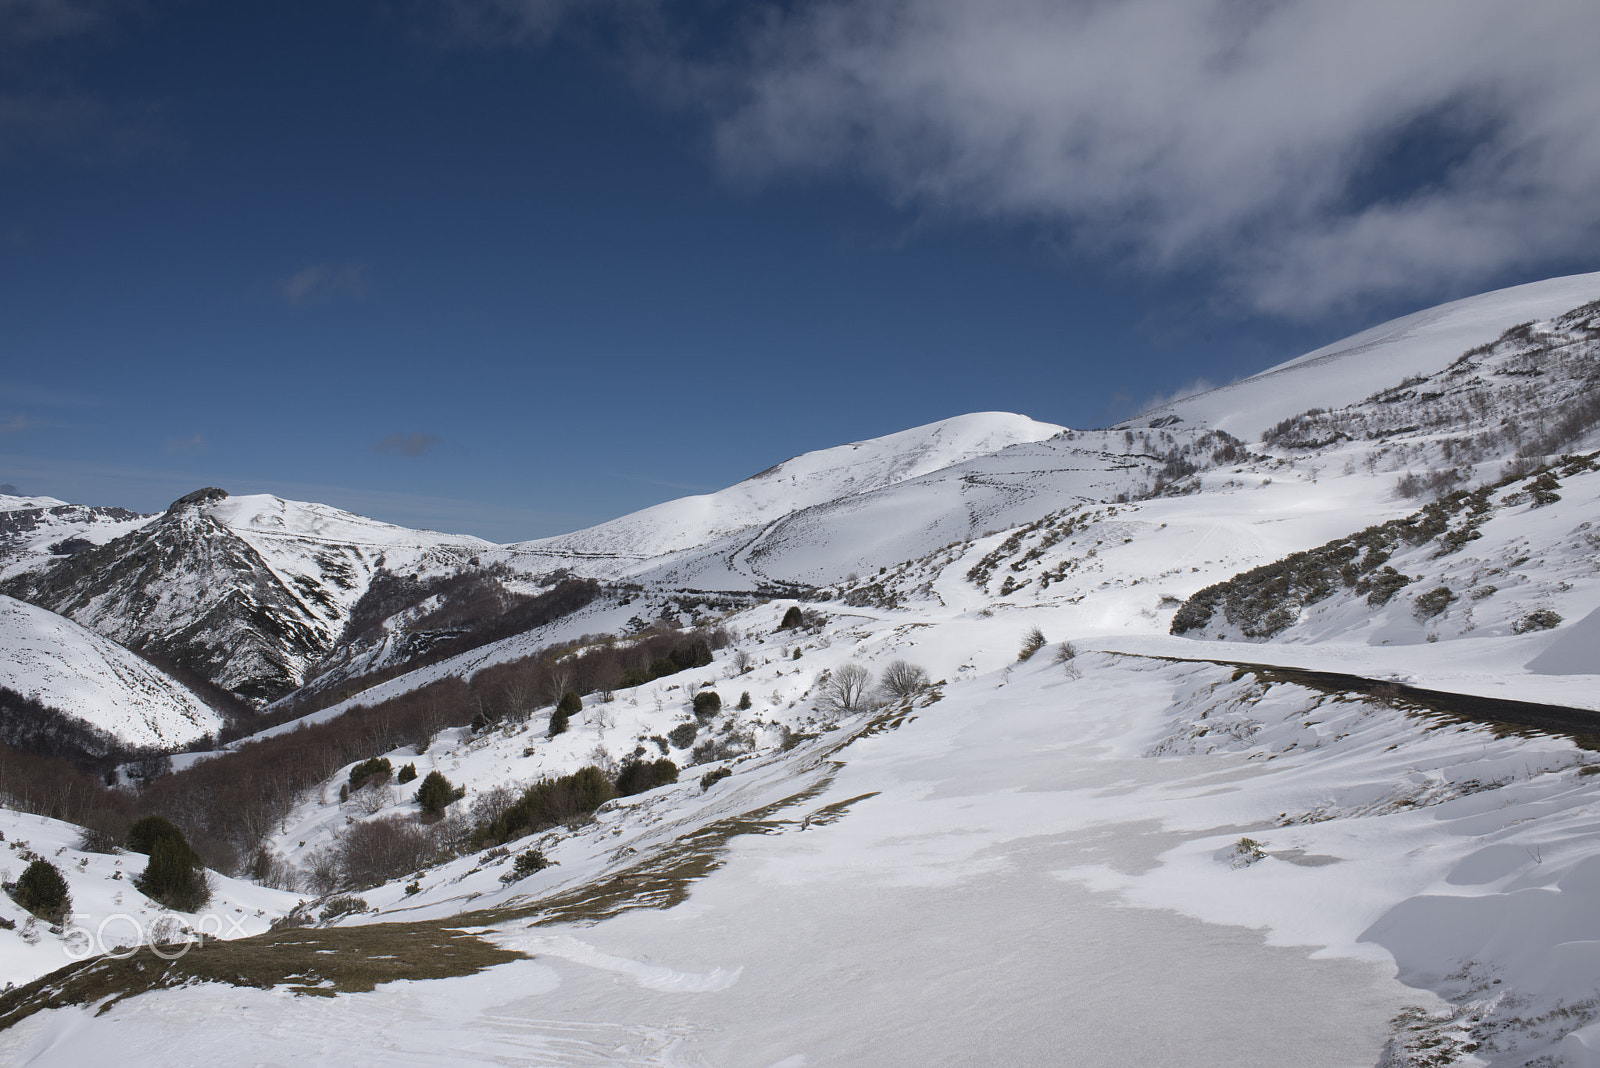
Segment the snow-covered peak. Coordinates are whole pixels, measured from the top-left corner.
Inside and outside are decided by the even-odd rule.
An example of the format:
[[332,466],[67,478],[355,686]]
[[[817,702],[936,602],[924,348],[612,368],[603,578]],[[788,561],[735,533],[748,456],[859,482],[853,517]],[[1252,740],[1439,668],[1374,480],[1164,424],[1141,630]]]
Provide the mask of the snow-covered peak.
[[0,494],[0,512],[7,512],[32,509],[66,507],[68,503],[52,497],[44,496],[24,496]]
[[62,616],[0,594],[0,645],[6,652],[0,659],[0,685],[68,714],[136,746],[177,747],[221,729],[221,717],[180,684],[118,644]]
[[520,544],[513,548],[541,552],[620,555],[638,559],[698,546],[737,531],[769,523],[802,509],[889,486],[1021,443],[1044,440],[1062,432],[1065,428],[1012,413],[987,412],[963,415],[884,436],[799,455],[724,490],[669,501],[585,530]]
[[1203,425],[1251,441],[1280,420],[1313,408],[1333,409],[1358,402],[1409,377],[1437,373],[1472,347],[1493,341],[1505,331],[1524,322],[1548,320],[1600,297],[1599,272],[1529,283],[1447,303],[1386,322],[1231,384],[1153,408],[1120,425],[1135,426],[1165,425],[1177,419],[1191,425]]
[[383,522],[323,504],[288,500],[269,494],[230,496],[205,505],[203,512],[247,540],[251,535],[288,536],[326,542],[383,548],[389,546],[414,546],[424,542],[486,548],[493,544],[477,537],[415,530]]

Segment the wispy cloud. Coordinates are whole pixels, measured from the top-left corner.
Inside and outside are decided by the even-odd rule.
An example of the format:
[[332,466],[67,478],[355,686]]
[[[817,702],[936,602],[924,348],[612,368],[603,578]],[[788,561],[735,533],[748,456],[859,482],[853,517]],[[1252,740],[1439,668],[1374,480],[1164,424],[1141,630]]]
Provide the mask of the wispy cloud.
[[433,449],[443,439],[421,432],[405,434],[390,434],[379,442],[376,447],[378,451],[409,457],[420,457]]
[[0,381],[0,396],[19,403],[49,407],[68,408],[93,408],[109,406],[113,403],[110,399],[95,395],[51,388],[43,388],[4,381]]
[[0,0],[0,41],[9,45],[30,44],[79,35],[101,27],[117,10],[129,7],[128,3],[117,0]]
[[1110,4],[1037,0],[824,0],[767,9],[738,60],[718,65],[699,81],[699,103],[714,114],[716,149],[728,174],[750,180],[819,172],[864,178],[897,202],[954,215],[1018,221],[1066,233],[1074,247],[1155,271],[1206,269],[1252,308],[1289,315],[1313,314],[1367,294],[1419,293],[1591,249],[1600,228],[1600,125],[1593,120],[1600,80],[1591,42],[1600,38],[1600,7],[1588,0],[1446,0],[1253,3],[1246,0],[1126,0]]
[[314,264],[300,269],[284,279],[280,286],[281,295],[291,307],[302,307],[341,298],[356,299],[366,296],[369,288],[366,264],[354,264],[336,266],[325,264]]
[[0,418],[0,435],[6,435],[23,431],[37,425],[37,421],[23,414],[16,414],[11,416]]
[[108,99],[65,85],[58,54],[60,41],[110,32],[122,15],[143,13],[143,0],[0,0],[0,55],[5,61],[6,85],[0,89],[0,164],[20,153],[40,150],[102,159],[142,154],[172,143],[172,133],[163,126],[159,107],[131,98]]
[[1219,383],[1203,378],[1198,378],[1187,384],[1181,385],[1168,392],[1150,396],[1139,405],[1135,414],[1145,412],[1218,387]]
[[181,438],[167,438],[165,442],[165,451],[169,454],[177,455],[182,454],[203,453],[207,451],[209,446],[203,435],[199,432],[190,436]]
[[586,6],[578,0],[445,0],[432,8],[439,21],[438,28],[448,39],[471,43],[543,43],[568,15]]

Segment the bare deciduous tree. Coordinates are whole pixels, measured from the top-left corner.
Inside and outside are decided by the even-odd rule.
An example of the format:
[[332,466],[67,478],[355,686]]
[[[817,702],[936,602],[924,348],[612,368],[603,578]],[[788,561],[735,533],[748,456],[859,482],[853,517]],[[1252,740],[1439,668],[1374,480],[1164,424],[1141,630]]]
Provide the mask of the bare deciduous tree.
[[869,707],[869,696],[873,682],[871,672],[856,662],[851,662],[828,674],[818,685],[819,692],[818,707],[825,711],[842,712],[857,712]]
[[373,815],[394,804],[396,795],[394,787],[388,783],[380,784],[372,783],[354,794],[353,799],[361,812],[368,815]]
[[556,704],[565,693],[573,689],[574,671],[571,665],[563,663],[558,663],[550,668],[544,689],[547,704]]
[[930,683],[928,673],[922,667],[897,659],[889,664],[885,670],[879,684],[880,691],[889,699],[902,699],[914,696],[926,690]]
[[320,896],[330,893],[339,886],[340,866],[339,854],[336,848],[326,846],[314,849],[306,858],[303,871],[307,889]]
[[521,792],[507,785],[501,785],[479,793],[472,801],[470,808],[473,821],[477,824],[488,824],[497,819],[517,801]]

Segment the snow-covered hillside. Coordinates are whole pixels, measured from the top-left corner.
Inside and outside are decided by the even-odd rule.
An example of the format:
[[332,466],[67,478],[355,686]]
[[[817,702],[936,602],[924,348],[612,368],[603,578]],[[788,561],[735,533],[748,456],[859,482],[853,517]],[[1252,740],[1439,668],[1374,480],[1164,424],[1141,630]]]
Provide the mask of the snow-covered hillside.
[[603,566],[611,573],[626,573],[631,563],[687,549],[696,549],[787,518],[799,511],[880,490],[1022,442],[1042,441],[1066,429],[1011,413],[989,412],[960,416],[881,437],[797,456],[717,493],[676,499],[575,533],[511,545],[518,553],[543,555],[564,561],[569,557],[588,574]]
[[1252,442],[1281,419],[1312,408],[1341,408],[1416,375],[1431,375],[1445,368],[1470,348],[1491,341],[1509,329],[1524,322],[1547,320],[1600,298],[1600,272],[1550,279],[1466,298],[1395,319],[1233,383],[1150,409],[1122,425],[1132,426],[1166,425],[1177,422],[1214,428]]
[[219,731],[222,717],[179,683],[115,643],[63,617],[0,594],[0,685],[103,730],[130,746],[175,748]]
[[[134,884],[148,863],[148,856],[124,851],[83,850],[81,828],[49,818],[0,808],[0,878],[12,883],[35,857],[45,859],[60,871],[70,894],[71,914],[67,925],[52,925],[28,914],[6,895],[0,893],[0,988],[8,988],[70,963],[104,953],[127,954],[133,946],[191,942],[198,937],[214,939],[240,937],[264,932],[272,919],[293,907],[298,896],[209,872],[213,896],[203,914],[179,914],[146,897]],[[162,952],[175,957],[179,950],[170,946]]]

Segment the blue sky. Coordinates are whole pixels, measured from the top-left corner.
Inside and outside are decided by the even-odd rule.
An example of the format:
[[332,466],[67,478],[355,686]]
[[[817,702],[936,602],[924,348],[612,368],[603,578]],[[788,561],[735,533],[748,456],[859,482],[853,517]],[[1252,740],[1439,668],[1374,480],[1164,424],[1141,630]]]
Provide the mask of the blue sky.
[[1585,43],[1600,38],[1593,5],[1450,3],[1251,6],[1230,0],[1132,0],[1124,5],[958,0],[667,4],[636,0],[395,0],[212,5],[193,0],[0,0],[0,484],[75,501],[155,510],[199,485],[317,500],[396,522],[510,540],[573,530],[678,495],[722,487],[794,454],[977,410],[1009,410],[1072,426],[1104,425],[1185,387],[1240,377],[1397,313],[1501,285],[1600,267],[1600,82]]

